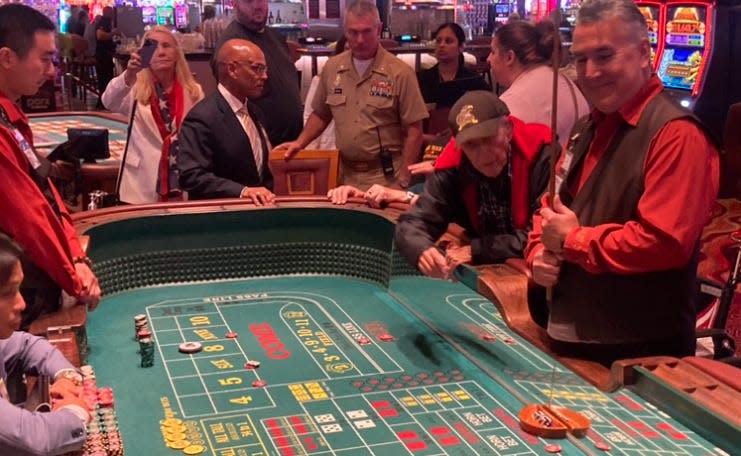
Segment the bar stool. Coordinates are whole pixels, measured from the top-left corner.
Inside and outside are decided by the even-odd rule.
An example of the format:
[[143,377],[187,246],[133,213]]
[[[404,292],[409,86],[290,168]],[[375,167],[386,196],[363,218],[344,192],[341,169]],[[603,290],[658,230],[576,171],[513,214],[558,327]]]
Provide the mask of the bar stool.
[[87,55],[89,44],[84,38],[73,34],[72,36],[73,52],[73,69],[72,73],[74,79],[83,87],[79,94],[81,100],[86,101],[87,97],[87,90],[99,96],[96,81],[95,65],[96,61],[94,57]]
[[59,48],[59,56],[60,72],[62,80],[63,101],[66,96],[68,98],[67,103],[71,111],[71,101],[70,97],[74,96],[76,91],[76,84],[73,77],[72,70],[74,52],[71,34],[61,33],[58,34]]

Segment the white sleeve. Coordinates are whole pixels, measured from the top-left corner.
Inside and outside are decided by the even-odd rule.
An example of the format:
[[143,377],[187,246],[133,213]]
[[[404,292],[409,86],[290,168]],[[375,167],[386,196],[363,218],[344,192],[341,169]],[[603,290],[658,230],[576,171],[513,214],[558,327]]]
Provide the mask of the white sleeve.
[[103,105],[109,110],[121,114],[125,116],[129,116],[131,111],[131,107],[133,103],[132,92],[131,88],[126,86],[125,81],[125,71],[110,81],[101,97]]

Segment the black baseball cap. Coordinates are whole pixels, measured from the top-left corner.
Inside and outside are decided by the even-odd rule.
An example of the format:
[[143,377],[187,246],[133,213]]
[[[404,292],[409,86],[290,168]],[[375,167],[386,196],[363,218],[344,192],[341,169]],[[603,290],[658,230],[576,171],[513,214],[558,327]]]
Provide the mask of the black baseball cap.
[[471,140],[496,135],[495,126],[498,118],[509,115],[509,111],[505,103],[500,100],[494,93],[484,90],[468,91],[454,104],[450,111],[449,120],[450,127],[453,132],[458,145]]

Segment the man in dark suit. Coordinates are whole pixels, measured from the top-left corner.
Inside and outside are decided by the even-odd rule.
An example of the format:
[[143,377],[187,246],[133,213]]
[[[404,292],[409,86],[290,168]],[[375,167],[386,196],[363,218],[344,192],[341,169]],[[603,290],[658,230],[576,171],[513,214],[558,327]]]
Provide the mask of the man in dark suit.
[[264,128],[260,111],[249,99],[259,96],[268,77],[264,53],[255,44],[243,39],[233,39],[224,43],[217,55],[217,66],[220,81],[216,91],[194,106],[183,121],[179,135],[180,149],[178,159],[181,187],[188,192],[190,199],[201,199],[235,197],[248,198],[257,205],[271,204],[276,196],[272,192],[273,179],[268,166],[270,143]]

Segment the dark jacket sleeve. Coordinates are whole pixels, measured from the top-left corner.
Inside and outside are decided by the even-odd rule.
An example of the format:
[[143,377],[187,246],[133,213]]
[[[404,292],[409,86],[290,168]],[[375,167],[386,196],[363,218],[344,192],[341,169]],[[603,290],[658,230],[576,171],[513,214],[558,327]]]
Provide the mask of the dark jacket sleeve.
[[[217,176],[214,171],[214,156],[226,138],[215,138],[212,122],[214,122],[215,110],[203,109],[204,100],[191,110],[183,121],[179,134],[179,145],[178,166],[180,170],[180,186],[189,193],[189,199],[196,199],[239,197],[244,185],[235,181]],[[212,114],[209,119],[208,112]]]
[[454,169],[439,170],[429,177],[425,183],[424,190],[417,202],[405,213],[401,215],[397,224],[395,234],[395,242],[400,253],[412,266],[416,267],[420,257],[423,252],[434,245],[447,229],[449,223],[454,222],[459,218],[460,208],[464,207],[459,186],[458,170]]
[[522,258],[528,234],[532,227],[532,214],[540,207],[540,197],[547,187],[550,175],[549,162],[549,146],[543,145],[532,167],[529,178],[529,223],[525,229],[516,229],[513,234],[498,234],[486,235],[471,240],[473,264],[482,264],[501,263],[510,258]]

